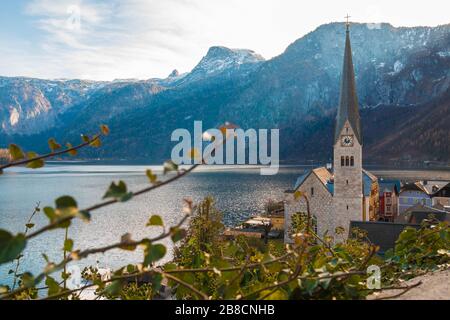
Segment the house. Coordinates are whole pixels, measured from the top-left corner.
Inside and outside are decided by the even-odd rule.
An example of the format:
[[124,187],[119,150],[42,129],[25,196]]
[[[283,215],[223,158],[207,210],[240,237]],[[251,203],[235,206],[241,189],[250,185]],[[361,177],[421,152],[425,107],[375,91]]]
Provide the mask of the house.
[[242,236],[250,238],[267,239],[271,230],[272,226],[271,219],[264,217],[253,217],[242,223],[240,226],[233,228],[227,228],[222,234],[227,238],[234,238],[240,236]]
[[397,217],[394,222],[396,223],[419,224],[421,224],[424,219],[428,219],[432,217],[440,221],[446,221],[450,222],[450,213],[443,210],[441,210],[419,203],[406,210]]
[[[394,220],[394,223],[382,221],[372,221],[368,222],[364,221],[351,221],[351,228],[357,228],[367,232],[367,240],[371,243],[380,247],[379,253],[384,253],[388,250],[394,248],[397,240],[401,233],[406,227],[419,229],[424,219],[429,219],[433,217],[440,221],[446,221],[450,222],[450,212],[447,212],[418,203],[397,216]],[[397,188],[398,184],[394,183],[394,187]]]
[[432,198],[432,203],[433,207],[440,207],[448,211],[450,211],[450,183],[446,183],[445,185],[439,187],[438,185],[434,185],[432,191],[433,192],[431,196]]
[[427,191],[430,195],[431,195],[435,193],[448,184],[448,181],[433,181],[425,180],[421,182],[423,186]]
[[422,182],[415,182],[413,183],[407,183],[403,185],[400,191],[399,195],[398,208],[399,214],[403,213],[408,209],[419,203],[431,207],[432,203],[431,197],[428,191],[424,186]]
[[285,204],[281,201],[282,202],[278,202],[268,201],[270,202],[266,204],[266,212],[265,217],[271,219],[272,229],[273,230],[283,231],[285,226],[284,205]]
[[399,192],[401,188],[401,184],[399,180],[388,180],[380,179],[379,184],[379,192],[380,207],[378,216],[376,220],[378,221],[393,222],[398,214],[398,200]]
[[380,206],[379,191],[379,185],[378,178],[368,171],[363,169],[363,217],[362,221],[376,221],[379,211]]

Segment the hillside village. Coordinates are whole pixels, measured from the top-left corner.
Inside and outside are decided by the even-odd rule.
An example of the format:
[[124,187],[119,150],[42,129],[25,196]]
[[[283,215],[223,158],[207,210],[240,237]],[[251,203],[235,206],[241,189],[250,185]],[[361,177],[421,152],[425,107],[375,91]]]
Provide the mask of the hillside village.
[[[367,170],[363,168],[363,138],[352,53],[349,24],[347,22],[344,59],[341,79],[340,100],[335,122],[334,145],[334,164],[308,170],[298,177],[292,189],[285,192],[285,198],[275,210],[267,209],[267,217],[253,217],[237,229],[227,231],[227,236],[243,235],[263,238],[280,236],[282,234],[273,231],[283,231],[285,243],[293,243],[292,235],[290,231],[295,215],[312,216],[312,225],[317,235],[321,237],[325,234],[344,239],[352,235],[353,228],[358,228],[366,231],[369,240],[380,247],[381,252],[393,248],[398,237],[406,226],[419,227],[423,220],[432,217],[440,221],[450,221],[450,181],[404,181],[379,178]],[[343,228],[344,232],[337,233],[337,228]],[[279,219],[284,219],[282,224]]]

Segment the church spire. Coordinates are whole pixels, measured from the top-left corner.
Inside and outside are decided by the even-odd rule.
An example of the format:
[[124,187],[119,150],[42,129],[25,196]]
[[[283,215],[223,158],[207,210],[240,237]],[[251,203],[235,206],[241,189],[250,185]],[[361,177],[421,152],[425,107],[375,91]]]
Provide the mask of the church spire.
[[357,94],[356,89],[355,77],[352,58],[352,53],[350,41],[348,16],[347,15],[346,30],[346,38],[343,69],[341,77],[340,100],[336,121],[335,138],[335,143],[337,142],[346,121],[348,120],[355,134],[357,140],[362,146],[362,137],[360,125],[360,119]]

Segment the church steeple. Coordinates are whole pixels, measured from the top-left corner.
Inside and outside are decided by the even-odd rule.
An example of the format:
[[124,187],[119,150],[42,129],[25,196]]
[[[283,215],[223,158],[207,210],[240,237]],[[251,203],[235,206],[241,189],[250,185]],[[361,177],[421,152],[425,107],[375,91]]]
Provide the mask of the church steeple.
[[343,69],[341,77],[341,81],[340,98],[336,121],[335,136],[335,144],[338,140],[346,121],[348,120],[354,132],[356,138],[362,146],[362,139],[358,101],[356,90],[355,76],[352,58],[352,54],[349,31],[349,23],[347,19],[346,28],[346,38],[344,58]]

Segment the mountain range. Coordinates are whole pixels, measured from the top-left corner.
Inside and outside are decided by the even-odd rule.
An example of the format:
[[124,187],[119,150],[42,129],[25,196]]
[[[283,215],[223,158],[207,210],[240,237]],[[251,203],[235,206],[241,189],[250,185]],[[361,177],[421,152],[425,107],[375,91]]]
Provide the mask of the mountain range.
[[[309,160],[328,161],[332,156],[333,130],[338,98],[345,39],[345,26],[341,23],[331,23],[322,26],[292,43],[281,55],[268,60],[250,50],[213,46],[191,72],[181,74],[175,70],[165,79],[134,80],[130,79],[106,82],[79,80],[46,80],[17,77],[0,77],[0,148],[14,141],[27,149],[44,152],[48,149],[46,142],[49,137],[55,137],[59,141],[79,141],[80,133],[97,132],[99,124],[108,124],[111,131],[102,148],[81,153],[79,157],[111,159],[142,159],[154,164],[169,158],[174,143],[170,141],[171,132],[177,128],[193,129],[193,120],[203,120],[203,128],[211,128],[228,121],[245,128],[280,128],[280,157],[283,162],[299,162]],[[394,27],[389,24],[352,24],[350,32],[362,121],[365,159],[373,161],[422,160],[450,162],[450,24],[436,27]]]

